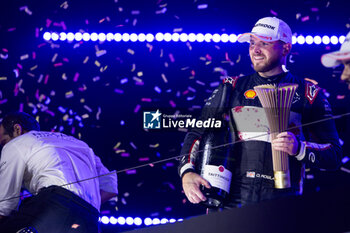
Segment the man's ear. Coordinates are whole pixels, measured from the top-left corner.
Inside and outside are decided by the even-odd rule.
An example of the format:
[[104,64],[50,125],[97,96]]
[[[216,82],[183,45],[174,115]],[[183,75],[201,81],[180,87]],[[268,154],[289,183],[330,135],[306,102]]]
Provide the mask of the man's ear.
[[14,127],[14,131],[13,136],[16,137],[22,135],[24,133],[21,125],[19,124],[15,124]]
[[283,55],[286,56],[290,53],[292,46],[290,43],[284,43],[283,46]]

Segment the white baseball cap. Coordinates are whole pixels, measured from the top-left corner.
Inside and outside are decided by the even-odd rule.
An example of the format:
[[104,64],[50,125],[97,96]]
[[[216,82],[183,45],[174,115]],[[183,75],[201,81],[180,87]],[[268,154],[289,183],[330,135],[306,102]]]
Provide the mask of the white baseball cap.
[[342,60],[345,60],[350,59],[350,32],[349,32],[346,37],[339,51],[337,51],[329,53],[322,55],[321,59],[321,63],[326,67],[333,67],[337,66],[341,64]]
[[250,36],[254,36],[264,41],[271,42],[280,40],[286,43],[288,43],[292,44],[292,32],[289,26],[282,20],[275,17],[264,17],[266,18],[259,19],[256,23],[251,32],[242,34],[238,37],[238,41],[241,42],[249,42],[250,40]]

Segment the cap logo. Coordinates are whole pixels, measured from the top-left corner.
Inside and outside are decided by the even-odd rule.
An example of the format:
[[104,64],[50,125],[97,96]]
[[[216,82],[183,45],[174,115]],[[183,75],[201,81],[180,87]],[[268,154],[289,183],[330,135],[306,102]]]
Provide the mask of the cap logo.
[[272,37],[265,36],[259,35],[258,37],[268,40],[272,40]]
[[275,26],[272,26],[268,24],[257,23],[254,27],[260,27],[258,26],[263,27],[270,29],[275,30]]

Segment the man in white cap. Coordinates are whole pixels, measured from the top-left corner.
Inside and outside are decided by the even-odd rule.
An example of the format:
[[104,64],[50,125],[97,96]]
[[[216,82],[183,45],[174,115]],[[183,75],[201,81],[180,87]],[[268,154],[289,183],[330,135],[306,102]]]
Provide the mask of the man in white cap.
[[334,67],[338,66],[343,63],[344,67],[341,77],[341,80],[345,81],[348,85],[349,90],[350,88],[350,32],[349,32],[346,37],[339,51],[337,51],[325,54],[321,57],[321,60],[322,64],[326,67]]
[[[230,116],[236,140],[232,154],[232,176],[229,197],[215,207],[234,207],[282,197],[301,194],[304,175],[305,166],[329,169],[337,169],[340,163],[341,151],[338,135],[333,120],[319,121],[332,115],[331,109],[327,100],[319,87],[287,72],[285,68],[287,55],[290,53],[292,45],[292,32],[289,26],[283,21],[274,17],[266,17],[261,19],[256,23],[251,32],[243,34],[238,38],[238,42],[249,42],[249,53],[255,73],[242,77],[233,77],[231,82],[234,89],[228,103]],[[282,83],[294,83],[299,84],[292,102],[289,125],[294,129],[279,134],[275,140],[271,141],[269,125],[267,121],[265,113],[254,89],[255,86],[265,84],[278,84]],[[209,188],[215,184],[205,179],[198,174],[196,169],[200,155],[199,147],[207,131],[200,128],[194,128],[186,135],[181,153],[183,157],[179,166],[179,173],[182,179],[182,183],[185,194],[191,203],[198,203],[207,201],[207,197],[201,192],[201,185]],[[280,189],[275,188],[271,145],[276,150],[283,151],[289,154],[289,164],[291,184],[290,188]],[[221,94],[223,89],[221,84],[213,93],[204,106],[201,118],[211,117],[215,113],[216,103],[220,102]],[[317,124],[310,124],[306,127],[300,127],[304,124],[317,121],[322,122]]]

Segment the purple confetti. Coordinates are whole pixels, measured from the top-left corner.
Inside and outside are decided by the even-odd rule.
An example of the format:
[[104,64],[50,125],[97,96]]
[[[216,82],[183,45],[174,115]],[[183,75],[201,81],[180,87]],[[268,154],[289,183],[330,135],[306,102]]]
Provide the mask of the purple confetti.
[[155,86],[154,89],[157,93],[161,93],[161,89],[157,86]]
[[136,151],[137,148],[133,142],[130,142],[130,144]]
[[136,170],[134,169],[132,170],[128,170],[127,169],[126,174],[130,175],[131,174],[136,174]]
[[139,105],[137,105],[134,110],[134,113],[136,113],[140,110],[141,106]]
[[172,100],[170,100],[169,103],[174,109],[176,106],[175,102]]
[[119,89],[115,88],[117,89],[114,89],[114,92],[119,94],[123,94],[125,92],[123,90]]
[[124,84],[128,82],[128,79],[126,78],[122,79],[120,81],[121,84]]

